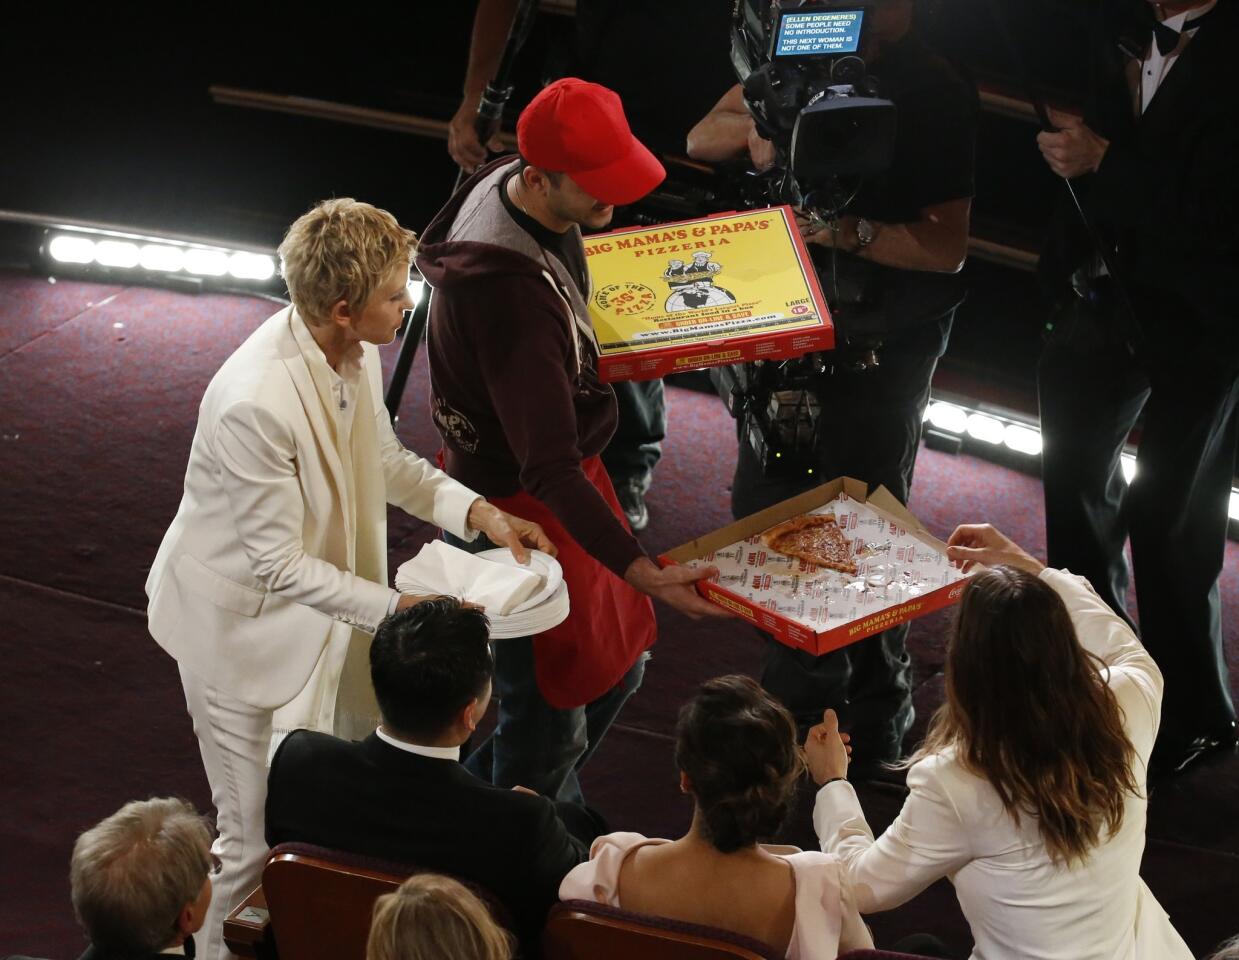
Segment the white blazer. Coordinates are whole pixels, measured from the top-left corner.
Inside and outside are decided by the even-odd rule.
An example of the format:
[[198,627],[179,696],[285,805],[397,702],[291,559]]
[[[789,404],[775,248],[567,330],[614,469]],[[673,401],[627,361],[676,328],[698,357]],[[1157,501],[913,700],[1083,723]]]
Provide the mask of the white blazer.
[[[1024,816],[1016,826],[989,782],[970,773],[949,752],[924,759],[908,771],[910,793],[898,817],[875,842],[852,786],[842,780],[820,788],[813,821],[824,851],[840,856],[862,915],[899,906],[942,876],[950,879],[973,934],[975,959],[1030,958],[1049,960],[1190,960],[1192,954],[1138,874],[1145,842],[1147,798],[1129,796],[1120,830],[1093,849],[1085,862],[1068,868],[1052,863],[1032,816]],[[1063,597],[1082,646],[1106,663],[1105,677],[1124,715],[1124,727],[1136,751],[1136,780],[1142,784],[1159,723],[1162,675],[1127,623],[1114,614],[1082,577],[1047,568],[1040,576]]]
[[[372,633],[387,614],[393,595],[392,587],[356,576],[355,544],[361,539],[378,545],[383,554],[369,559],[369,569],[386,570],[386,510],[355,518],[375,535],[358,539],[345,503],[347,484],[331,426],[290,323],[302,323],[290,306],[268,319],[233,353],[212,379],[202,401],[178,511],[161,544],[147,580],[149,630],[157,642],[182,665],[209,684],[254,707],[272,708],[285,704],[302,690],[328,642],[346,644],[354,628]],[[388,502],[468,540],[467,513],[478,496],[399,444],[382,401],[381,370],[376,346],[363,344],[361,390],[371,394],[363,408],[374,411],[382,462],[355,465],[354,471],[381,471]]]

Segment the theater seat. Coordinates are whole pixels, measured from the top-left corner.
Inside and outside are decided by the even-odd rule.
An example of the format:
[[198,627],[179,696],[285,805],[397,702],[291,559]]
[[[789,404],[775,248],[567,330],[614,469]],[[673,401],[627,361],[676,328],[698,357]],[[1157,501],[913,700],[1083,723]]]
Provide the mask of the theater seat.
[[771,946],[754,939],[717,928],[631,912],[590,901],[570,900],[553,906],[549,914],[542,945],[545,960],[718,960],[783,960],[783,953]]
[[279,960],[364,960],[373,904],[380,895],[395,890],[406,877],[417,871],[415,867],[387,862],[305,844],[283,844],[272,850],[262,873],[262,886]]
[[[272,850],[263,871],[261,893],[269,913],[270,928],[279,960],[364,960],[374,901],[381,895],[395,890],[409,875],[422,872],[422,868],[300,843],[281,844]],[[507,911],[490,892],[456,876],[483,900],[501,925],[511,927]]]

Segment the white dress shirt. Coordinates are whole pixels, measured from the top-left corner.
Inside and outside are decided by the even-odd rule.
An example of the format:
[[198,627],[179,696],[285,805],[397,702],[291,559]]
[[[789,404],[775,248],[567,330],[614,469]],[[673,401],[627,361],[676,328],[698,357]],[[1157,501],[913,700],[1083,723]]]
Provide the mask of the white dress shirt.
[[460,746],[444,747],[421,745],[399,740],[386,733],[380,725],[375,732],[379,739],[393,747],[409,753],[431,758],[459,761],[460,757]]
[[1212,9],[1218,0],[1211,0],[1207,3],[1163,20],[1163,25],[1182,34],[1176,47],[1170,53],[1163,55],[1160,51],[1156,42],[1150,42],[1148,56],[1142,61],[1139,82],[1142,113],[1146,110],[1160,86],[1181,55],[1190,39],[1194,35],[1196,27],[1190,25],[1192,21],[1197,21]]

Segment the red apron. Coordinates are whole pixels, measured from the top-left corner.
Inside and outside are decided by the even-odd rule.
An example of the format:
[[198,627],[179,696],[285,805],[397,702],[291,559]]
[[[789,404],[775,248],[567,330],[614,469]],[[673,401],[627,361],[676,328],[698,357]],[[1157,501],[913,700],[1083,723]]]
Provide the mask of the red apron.
[[[539,690],[548,703],[560,710],[585,705],[611,689],[656,639],[657,628],[651,600],[599,563],[582,548],[541,501],[523,491],[513,496],[487,499],[512,515],[539,523],[556,547],[569,594],[570,612],[564,623],[533,637],[536,676]],[[627,530],[628,525],[599,456],[582,461],[582,470]]]

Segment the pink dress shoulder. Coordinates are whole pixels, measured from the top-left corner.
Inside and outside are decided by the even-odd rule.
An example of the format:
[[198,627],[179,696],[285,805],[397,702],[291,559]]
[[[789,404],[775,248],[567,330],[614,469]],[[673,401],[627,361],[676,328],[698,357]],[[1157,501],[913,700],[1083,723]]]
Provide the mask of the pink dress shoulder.
[[[766,847],[769,851],[792,865],[796,891],[794,928],[786,955],[787,960],[832,960],[843,951],[873,947],[872,939],[853,903],[837,858],[818,852],[804,852],[792,847]],[[621,866],[626,857],[640,846],[670,843],[666,839],[648,838],[640,834],[620,832],[600,837],[593,844],[590,860],[575,867],[562,881],[559,892],[560,900],[587,900],[622,908],[617,894]]]

